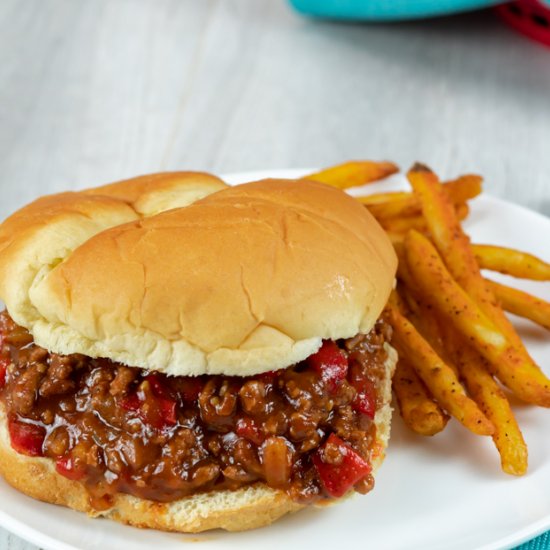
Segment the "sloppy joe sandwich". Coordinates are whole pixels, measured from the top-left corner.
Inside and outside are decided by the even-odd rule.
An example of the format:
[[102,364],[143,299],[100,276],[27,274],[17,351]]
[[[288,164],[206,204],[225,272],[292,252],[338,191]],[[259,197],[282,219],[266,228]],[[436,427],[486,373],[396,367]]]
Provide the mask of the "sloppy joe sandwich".
[[7,307],[0,317],[0,471],[11,485],[32,497],[137,526],[187,532],[218,528],[240,530],[262,526],[307,505],[336,501],[354,492],[365,493],[373,488],[375,468],[382,462],[390,431],[391,376],[396,360],[383,312],[394,282],[396,259],[389,238],[365,208],[343,192],[320,183],[285,180],[266,180],[230,187],[209,174],[184,172],[150,175],[97,188],[42,197],[9,217],[0,227],[0,297]]

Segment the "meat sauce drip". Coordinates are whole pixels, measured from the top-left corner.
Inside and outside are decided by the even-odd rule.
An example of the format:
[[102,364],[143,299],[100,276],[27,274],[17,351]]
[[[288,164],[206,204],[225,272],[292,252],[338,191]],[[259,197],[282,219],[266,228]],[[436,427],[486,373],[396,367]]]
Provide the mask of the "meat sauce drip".
[[0,398],[5,407],[12,447],[23,455],[50,457],[61,475],[84,484],[96,509],[109,509],[117,492],[167,503],[195,493],[223,489],[235,489],[260,481],[287,492],[296,501],[308,503],[324,498],[338,497],[352,488],[363,493],[372,489],[371,455],[377,451],[374,413],[380,405],[380,391],[387,355],[382,344],[390,338],[390,327],[380,320],[369,334],[335,342],[326,340],[319,351],[301,363],[286,369],[245,378],[217,376],[173,377],[77,354],[65,356],[52,353],[34,344],[31,335],[4,312],[0,315]]

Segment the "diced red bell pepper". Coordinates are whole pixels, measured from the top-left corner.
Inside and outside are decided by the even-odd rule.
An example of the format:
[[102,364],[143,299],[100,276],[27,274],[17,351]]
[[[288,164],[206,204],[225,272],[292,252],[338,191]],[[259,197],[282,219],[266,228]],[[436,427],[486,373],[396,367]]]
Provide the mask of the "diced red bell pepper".
[[348,375],[349,382],[355,389],[357,393],[352,403],[353,409],[373,419],[376,412],[376,392],[374,384],[355,363],[352,363]]
[[160,398],[167,398],[171,397],[171,393],[159,375],[154,373],[149,375],[144,379],[149,382],[152,391],[154,396]]
[[348,369],[348,362],[347,358],[334,341],[326,340],[323,343],[321,348],[314,354],[307,358],[307,364],[319,374],[328,387],[329,391],[335,391],[339,385],[346,377]]
[[29,456],[36,457],[43,456],[43,443],[45,438],[46,430],[42,426],[20,421],[15,416],[10,416],[8,422],[8,427],[12,448],[19,453]]
[[376,410],[376,406],[375,399],[372,393],[361,392],[357,394],[352,403],[352,408],[358,412],[364,414],[370,418],[374,419]]
[[374,419],[376,411],[376,394],[374,386],[372,382],[366,378],[360,382],[357,382],[353,384],[357,391],[357,393],[352,403],[352,408],[357,411],[367,416],[372,419]]
[[7,370],[8,367],[11,362],[10,360],[4,357],[0,357],[0,390],[4,388],[5,384],[6,384]]
[[236,427],[236,434],[252,442],[257,445],[261,445],[265,439],[265,437],[263,433],[252,418],[248,417],[242,417],[237,420]]
[[[367,475],[371,473],[372,469],[371,465],[367,462],[347,444],[333,432],[329,437],[325,443],[313,456],[313,462],[318,471],[321,482],[327,493],[334,498],[338,498],[344,495],[350,488]],[[328,444],[336,447],[342,456],[342,460],[340,464],[333,464],[323,461],[324,450]]]
[[161,413],[160,426],[155,426],[161,429],[167,426],[174,426],[177,422],[177,416],[176,411],[177,403],[170,399],[162,398],[158,398],[158,401]]
[[60,474],[69,479],[75,481],[77,481],[83,478],[85,474],[85,469],[82,465],[78,465],[73,457],[69,455],[56,459],[56,471]]
[[125,410],[130,411],[138,411],[140,407],[141,402],[137,394],[130,394],[120,399],[119,403],[121,407]]
[[[153,396],[156,398],[158,411],[149,411],[150,423],[159,429],[169,426],[175,425],[177,421],[176,410],[177,403],[173,397],[171,392],[162,379],[160,375],[156,374],[149,374],[146,378],[150,385]],[[160,415],[155,413],[160,412]]]
[[177,422],[177,402],[171,398],[169,389],[163,383],[158,375],[152,374],[146,377],[151,389],[151,393],[147,396],[142,392],[131,394],[124,397],[120,400],[120,406],[125,410],[137,412],[142,421],[152,426],[157,429],[161,430],[167,427],[174,426]]

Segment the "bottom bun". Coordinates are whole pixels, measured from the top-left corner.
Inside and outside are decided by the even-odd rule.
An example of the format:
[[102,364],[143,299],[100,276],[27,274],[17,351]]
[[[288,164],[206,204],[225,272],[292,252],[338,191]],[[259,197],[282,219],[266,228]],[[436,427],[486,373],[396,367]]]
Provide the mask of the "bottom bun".
[[[12,449],[7,427],[7,420],[4,408],[0,405],[0,472],[9,484],[26,495],[45,502],[65,506],[95,517],[100,516],[137,527],[170,531],[194,533],[219,528],[231,531],[242,531],[268,525],[284,515],[301,509],[305,506],[295,502],[283,491],[271,489],[264,484],[259,483],[233,491],[225,490],[199,494],[168,503],[161,503],[137,498],[131,495],[119,494],[115,497],[112,509],[99,512],[90,506],[87,490],[79,482],[69,480],[56,472],[53,460],[47,458],[29,457],[18,453]],[[383,406],[376,412],[377,441],[373,456],[373,472],[381,465],[389,438],[391,418],[391,381],[396,361],[396,352],[387,345],[386,377],[382,389]]]

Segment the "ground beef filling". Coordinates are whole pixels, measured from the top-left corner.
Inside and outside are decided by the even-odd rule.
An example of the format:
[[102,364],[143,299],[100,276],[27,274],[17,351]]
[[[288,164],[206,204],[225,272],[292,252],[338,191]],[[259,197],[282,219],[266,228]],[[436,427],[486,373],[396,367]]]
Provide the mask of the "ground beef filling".
[[85,484],[94,507],[99,510],[110,507],[117,492],[155,501],[169,502],[194,493],[223,489],[235,489],[261,481],[286,492],[295,500],[306,503],[329,497],[338,497],[352,488],[364,494],[373,487],[370,463],[377,451],[374,413],[381,405],[381,387],[387,355],[383,345],[390,337],[390,328],[381,319],[370,333],[345,340],[325,341],[319,352],[291,368],[245,378],[217,376],[171,377],[77,354],[65,356],[52,353],[34,344],[31,336],[5,313],[0,314],[0,398],[6,410],[12,447],[22,454],[52,458],[60,475]]

